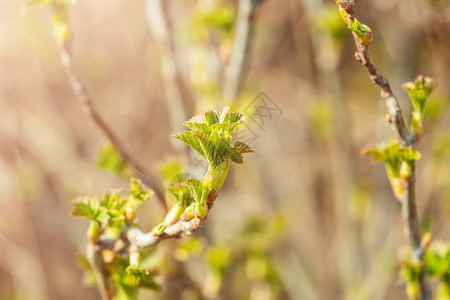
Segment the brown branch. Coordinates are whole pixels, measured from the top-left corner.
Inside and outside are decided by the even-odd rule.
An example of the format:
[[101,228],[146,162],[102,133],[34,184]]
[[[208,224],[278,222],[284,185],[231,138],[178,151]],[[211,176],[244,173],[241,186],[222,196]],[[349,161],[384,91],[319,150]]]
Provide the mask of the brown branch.
[[223,95],[225,100],[230,100],[234,101],[238,94],[246,68],[245,68],[248,62],[251,39],[254,26],[254,22],[255,12],[258,7],[264,0],[240,0],[239,3],[237,21],[231,57],[227,67],[225,71],[225,75],[223,89]]
[[114,284],[110,278],[110,272],[106,267],[103,259],[102,248],[95,244],[90,242],[87,246],[87,259],[95,275],[98,287],[102,300],[109,300],[113,299],[116,292]]
[[[411,138],[404,121],[401,109],[387,79],[380,74],[377,69],[370,56],[368,44],[363,42],[353,30],[353,35],[357,49],[355,57],[365,68],[369,74],[372,81],[380,87],[381,91],[381,97],[385,101],[389,115],[388,119],[394,134],[402,147],[410,146],[414,146],[414,142]],[[421,230],[418,217],[415,196],[415,166],[413,166],[410,180],[405,180],[407,187],[405,193],[396,199],[401,203],[402,215],[405,225],[405,232],[413,249],[413,256],[415,261],[421,265],[419,277],[420,295],[420,300],[431,300],[431,291],[424,259],[424,250],[421,244]],[[338,0],[337,3],[347,14],[347,18],[346,22],[349,24],[355,22],[356,18],[353,0]]]
[[164,194],[160,185],[160,181],[154,172],[146,168],[140,161],[130,154],[123,143],[117,135],[102,117],[93,104],[93,102],[88,94],[79,77],[75,65],[74,66],[70,43],[64,43],[59,47],[62,64],[71,87],[84,113],[91,118],[97,127],[101,130],[108,140],[112,143],[119,153],[122,159],[130,164],[141,176],[146,185],[153,189],[162,207],[167,211],[167,206],[165,202]]

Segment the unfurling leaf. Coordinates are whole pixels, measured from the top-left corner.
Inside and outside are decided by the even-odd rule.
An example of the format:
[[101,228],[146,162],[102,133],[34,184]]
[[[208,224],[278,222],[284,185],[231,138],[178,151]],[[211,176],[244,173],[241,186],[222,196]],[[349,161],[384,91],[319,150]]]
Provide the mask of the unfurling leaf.
[[207,185],[200,181],[192,178],[190,178],[186,181],[189,189],[193,197],[196,202],[204,202],[206,198],[209,194],[211,192],[211,188],[207,186]]
[[128,285],[133,285],[145,288],[147,288],[155,290],[159,290],[160,286],[155,282],[155,279],[156,273],[148,271],[148,270],[129,267],[126,270],[126,277],[124,278],[124,282]]
[[100,202],[97,197],[90,197],[87,196],[78,198],[74,202],[74,207],[71,213],[72,216],[78,217],[82,217],[90,219],[91,221],[95,221],[99,223],[101,227],[105,226],[109,218],[108,214],[108,210],[100,205]]
[[101,149],[97,159],[97,164],[100,168],[105,169],[111,171],[116,174],[126,177],[131,177],[132,172],[129,167],[127,162],[123,160],[120,154],[115,147],[111,144],[107,144]]
[[153,191],[152,191],[145,187],[139,179],[135,178],[131,178],[130,181],[130,195],[126,204],[126,206],[130,208],[135,210],[141,206],[144,202],[148,200],[154,195]]
[[424,129],[424,115],[425,107],[427,99],[434,89],[436,84],[432,78],[426,77],[421,75],[416,78],[414,82],[407,82],[402,85],[403,89],[408,93],[412,103],[413,107],[411,125],[411,132],[416,141],[418,138],[422,133]]
[[233,162],[238,163],[243,163],[243,158],[242,154],[245,153],[247,153],[254,152],[253,148],[250,147],[244,143],[239,141],[238,141],[236,142],[235,142],[228,155]]
[[231,139],[231,133],[245,120],[245,116],[239,113],[229,111],[230,108],[226,106],[221,110],[211,110],[199,115],[195,116],[184,124],[191,130],[173,136],[188,144],[206,160],[209,164],[209,171],[214,172],[215,169],[230,158],[235,162],[240,163],[243,161],[242,154],[244,153],[253,152],[253,149],[240,142],[236,142],[232,148],[230,147]]

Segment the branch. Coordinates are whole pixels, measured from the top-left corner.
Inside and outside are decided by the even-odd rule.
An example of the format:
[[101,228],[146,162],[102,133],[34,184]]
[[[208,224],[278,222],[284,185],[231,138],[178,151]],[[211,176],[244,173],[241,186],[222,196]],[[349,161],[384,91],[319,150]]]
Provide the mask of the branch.
[[165,228],[162,234],[158,235],[153,231],[148,233],[144,233],[138,228],[132,228],[127,230],[127,238],[133,247],[140,248],[146,248],[151,247],[157,244],[161,241],[167,239],[176,238],[180,238],[182,234],[190,235],[201,227],[206,223],[207,216],[212,208],[217,197],[219,193],[219,190],[212,190],[206,199],[208,209],[208,213],[203,219],[198,216],[194,216],[191,220],[185,221],[179,221],[176,223]]
[[[388,120],[395,135],[401,146],[401,147],[414,146],[415,140],[412,140],[404,121],[401,109],[387,79],[380,74],[377,69],[370,56],[369,48],[368,47],[372,39],[372,34],[366,25],[356,28],[350,26],[355,25],[361,25],[356,18],[353,0],[337,0],[342,15],[352,32],[357,49],[355,57],[365,68],[368,72],[372,81],[380,87],[381,91],[381,97],[385,101],[389,115]],[[402,195],[397,198],[401,205],[403,218],[405,223],[405,232],[410,241],[413,251],[414,259],[421,265],[419,277],[420,291],[420,300],[431,300],[431,291],[424,259],[424,250],[421,244],[421,231],[418,218],[415,197],[415,166],[413,166],[411,172],[411,179],[405,180],[406,190]]]
[[223,95],[226,100],[234,100],[237,96],[241,85],[244,72],[248,61],[251,38],[253,32],[255,12],[258,7],[264,0],[240,0],[239,3],[238,14],[232,53],[229,63],[225,71],[225,74],[223,90]]
[[108,300],[113,299],[116,292],[114,284],[110,278],[110,272],[106,267],[104,261],[102,252],[102,248],[95,244],[90,242],[87,246],[87,258],[90,264],[95,275],[101,297],[102,300]]
[[170,112],[171,126],[174,131],[177,127],[193,113],[195,104],[192,100],[188,89],[181,75],[182,74],[180,66],[176,58],[176,51],[173,33],[172,24],[169,17],[168,4],[168,0],[144,0],[145,8],[149,27],[153,35],[159,44],[162,57],[162,72],[165,83],[166,97],[167,105]]
[[[55,37],[58,43],[61,60],[62,64],[71,87],[84,113],[91,118],[95,125],[101,130],[108,140],[112,143],[119,153],[122,159],[130,164],[137,171],[141,174],[145,183],[154,190],[162,207],[167,211],[167,206],[165,202],[164,194],[160,185],[160,181],[155,173],[147,168],[127,150],[124,144],[113,130],[106,122],[95,107],[92,100],[86,90],[79,77],[77,70],[73,61],[72,48],[72,42],[73,38],[70,26],[68,15],[59,24],[57,19],[59,16],[58,6],[52,7],[53,16],[53,25],[55,33]],[[68,27],[66,34],[62,39],[58,31],[61,25]]]

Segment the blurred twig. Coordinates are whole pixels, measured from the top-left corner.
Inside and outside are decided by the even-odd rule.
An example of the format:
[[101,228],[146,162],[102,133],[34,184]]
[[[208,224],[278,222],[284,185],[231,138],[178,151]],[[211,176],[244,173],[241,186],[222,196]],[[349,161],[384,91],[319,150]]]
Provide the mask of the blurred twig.
[[172,130],[176,130],[188,117],[194,113],[195,105],[191,98],[190,93],[182,77],[181,67],[177,60],[176,51],[172,25],[168,9],[169,1],[165,0],[145,0],[144,3],[149,27],[153,35],[159,44],[161,50],[162,62],[162,70],[165,86],[167,106],[169,111]]
[[61,61],[68,79],[71,87],[84,113],[89,116],[106,137],[114,146],[120,154],[122,159],[126,161],[139,172],[143,180],[148,186],[154,190],[162,207],[167,211],[167,206],[164,199],[164,194],[160,185],[160,181],[155,173],[144,165],[127,150],[125,145],[107,122],[103,118],[99,112],[94,106],[93,102],[80,79],[75,65],[73,61],[72,47],[71,46],[72,36],[69,36],[66,40],[62,41],[58,40]]
[[[361,40],[353,30],[353,35],[357,49],[355,57],[365,68],[368,72],[371,80],[381,88],[381,96],[386,104],[389,116],[388,120],[397,139],[402,147],[413,146],[415,141],[411,139],[403,117],[401,109],[387,79],[380,74],[377,69],[370,56],[368,45],[371,44]],[[415,167],[413,164],[411,172],[411,179],[406,181],[407,187],[405,192],[398,199],[401,204],[402,214],[405,224],[405,231],[413,248],[413,254],[416,261],[420,263],[421,267],[419,277],[421,300],[431,300],[431,292],[424,260],[424,250],[421,244],[421,229],[419,223],[415,198]],[[349,24],[355,22],[356,18],[353,0],[338,0],[337,2],[341,9],[347,14],[347,18],[346,22]]]
[[248,59],[251,40],[254,24],[254,19],[256,10],[258,7],[264,0],[240,0],[239,2],[238,13],[232,52],[230,60],[226,68],[223,89],[223,93],[224,99],[234,101],[238,94],[242,81],[243,76]]

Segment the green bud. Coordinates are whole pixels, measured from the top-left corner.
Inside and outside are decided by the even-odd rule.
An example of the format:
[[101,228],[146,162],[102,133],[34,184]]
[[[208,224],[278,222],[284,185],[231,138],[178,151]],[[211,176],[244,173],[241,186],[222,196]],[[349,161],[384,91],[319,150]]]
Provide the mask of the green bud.
[[185,206],[181,204],[175,204],[169,211],[166,216],[163,222],[166,226],[169,226],[177,222],[177,221],[185,210]]
[[135,210],[131,207],[127,206],[125,209],[125,217],[128,222],[130,222],[134,220],[135,216]]
[[353,22],[348,25],[348,28],[354,32],[358,37],[363,45],[367,46],[371,43],[373,36],[373,35],[370,28],[366,25],[361,23],[357,20],[355,19]]
[[152,229],[154,230],[152,230],[154,234],[158,236],[163,234],[163,233],[166,228],[167,227],[163,224],[161,224],[157,225],[157,226]]
[[411,126],[411,133],[418,135],[422,134],[424,127],[423,116],[418,112],[417,111],[413,111],[412,113]]
[[208,213],[208,208],[206,203],[204,202],[196,202],[195,207],[195,212],[198,217],[202,219],[206,217]]
[[99,241],[102,231],[102,230],[98,222],[96,221],[91,221],[87,233],[88,240],[92,243],[95,243]]
[[411,177],[412,165],[409,164],[405,162],[403,162],[401,163],[400,172],[400,177],[408,181]]
[[395,178],[391,180],[391,184],[393,191],[394,194],[397,199],[401,198],[404,194],[406,192],[406,188],[407,188],[405,180],[404,180],[401,178]]
[[195,214],[194,215],[195,209],[195,203],[192,203],[191,205],[186,208],[182,214],[181,213],[180,219],[184,221],[188,221],[192,219],[193,218]]

